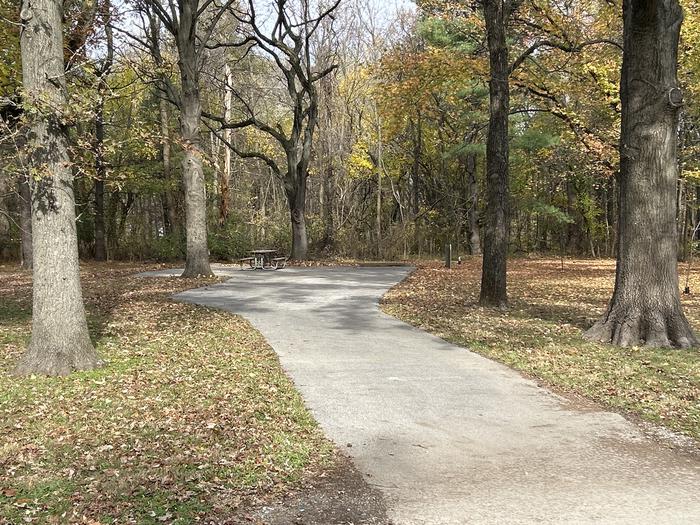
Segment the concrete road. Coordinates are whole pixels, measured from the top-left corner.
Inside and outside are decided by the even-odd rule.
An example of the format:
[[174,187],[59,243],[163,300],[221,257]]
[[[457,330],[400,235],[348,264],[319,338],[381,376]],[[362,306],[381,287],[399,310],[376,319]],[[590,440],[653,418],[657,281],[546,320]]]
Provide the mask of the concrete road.
[[437,524],[578,523],[681,524],[700,523],[700,461],[659,446],[617,414],[572,405],[511,370],[384,315],[377,309],[380,296],[409,273],[409,268],[343,268],[301,269],[289,268],[278,272],[230,271],[227,283],[178,294],[177,299],[230,310],[249,319],[270,342],[328,436],[350,455],[367,480],[384,492],[392,519],[398,525]]

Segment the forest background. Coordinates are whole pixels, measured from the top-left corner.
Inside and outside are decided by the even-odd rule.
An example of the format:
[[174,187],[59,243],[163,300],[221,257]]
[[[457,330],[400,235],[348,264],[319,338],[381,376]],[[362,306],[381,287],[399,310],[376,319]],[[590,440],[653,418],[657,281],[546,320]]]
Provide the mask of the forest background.
[[[383,9],[370,0],[346,0],[321,22],[307,43],[315,69],[330,71],[315,83],[318,111],[303,204],[309,256],[395,259],[441,255],[445,243],[452,243],[456,254],[480,254],[484,217],[485,145],[488,122],[488,61],[482,17],[463,2],[419,2],[418,8]],[[617,224],[620,103],[619,95],[621,15],[619,1],[580,0],[559,2],[533,1],[523,4],[510,24],[509,44],[514,58],[545,37],[555,44],[533,52],[512,72],[510,122],[511,253],[527,254],[535,252],[598,257],[614,257]],[[151,25],[139,3],[68,1],[66,5],[66,51],[71,111],[70,144],[74,170],[80,255],[84,258],[176,260],[185,257],[185,205],[181,159],[185,151],[176,109],[163,94],[163,80],[178,86],[176,42],[160,23],[156,26],[159,60],[141,39]],[[224,44],[235,39],[241,23],[233,17],[221,17],[201,59],[201,101],[205,117],[201,141],[206,192],[207,245],[213,260],[242,257],[253,247],[270,246],[291,253],[293,236],[286,182],[275,166],[285,166],[285,150],[270,134],[256,126],[224,127],[216,115],[238,123],[254,117],[285,132],[293,127],[294,108],[273,55]],[[0,195],[0,257],[6,260],[22,258],[23,205],[18,135],[11,123],[21,89],[18,25],[19,1],[2,0],[0,18],[0,99],[4,101]],[[677,191],[679,255],[683,260],[691,253],[700,215],[700,159],[698,155],[698,2],[686,0],[678,74],[686,97],[679,128],[680,178]]]

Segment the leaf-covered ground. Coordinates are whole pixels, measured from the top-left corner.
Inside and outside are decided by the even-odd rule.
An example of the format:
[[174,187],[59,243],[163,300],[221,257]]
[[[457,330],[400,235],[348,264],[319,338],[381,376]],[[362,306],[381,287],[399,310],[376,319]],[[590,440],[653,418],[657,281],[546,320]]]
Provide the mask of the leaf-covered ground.
[[27,274],[0,268],[0,523],[209,523],[225,523],[233,519],[239,507],[280,492],[310,472],[325,468],[333,462],[333,448],[323,437],[268,344],[245,320],[223,312],[174,302],[168,298],[174,292],[214,282],[203,280],[138,278],[132,274],[141,268],[125,265],[91,265],[83,269],[83,282],[91,329],[99,354],[109,362],[105,368],[64,378],[13,378],[9,373],[30,337],[31,281]]
[[[509,299],[512,307],[507,312],[477,307],[481,259],[471,259],[449,271],[437,263],[421,265],[416,272],[386,295],[383,302],[385,311],[437,335],[499,361],[557,388],[577,394],[700,439],[700,350],[658,350],[642,348],[621,349],[612,346],[585,342],[580,334],[602,314],[609,300],[614,282],[614,261],[584,260],[566,260],[562,271],[560,260],[551,259],[536,260],[516,259],[509,262]],[[694,328],[700,329],[700,272],[692,271],[690,284],[693,295],[683,295],[684,310]],[[686,266],[681,264],[682,280],[684,286]]]

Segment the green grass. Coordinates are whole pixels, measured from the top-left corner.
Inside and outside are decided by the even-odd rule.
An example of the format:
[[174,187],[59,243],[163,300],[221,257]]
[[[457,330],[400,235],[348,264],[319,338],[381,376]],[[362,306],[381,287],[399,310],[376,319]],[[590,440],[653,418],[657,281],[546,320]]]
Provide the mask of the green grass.
[[[700,349],[680,350],[617,347],[584,341],[581,332],[602,314],[610,297],[614,280],[614,261],[566,261],[563,271],[558,260],[512,260],[509,269],[509,292],[511,307],[507,312],[477,307],[481,260],[474,259],[451,271],[434,264],[423,266],[386,296],[383,307],[387,312],[459,345],[464,346],[562,390],[584,396],[613,408],[700,439]],[[683,297],[685,313],[696,328],[700,326],[700,297],[693,295]],[[691,289],[700,292],[700,275],[695,271],[691,278]]]
[[310,472],[330,465],[334,454],[265,340],[244,320],[223,312],[172,302],[167,297],[175,291],[207,283],[174,279],[141,279],[127,276],[131,269],[114,270],[104,266],[84,273],[84,286],[97,350],[108,363],[106,367],[61,378],[16,378],[9,374],[29,337],[29,281],[25,274],[0,272],[0,292],[13,291],[0,310],[0,437],[0,523],[61,523],[91,520],[103,523],[188,523],[205,518],[220,522],[230,518],[241,504],[284,491]]

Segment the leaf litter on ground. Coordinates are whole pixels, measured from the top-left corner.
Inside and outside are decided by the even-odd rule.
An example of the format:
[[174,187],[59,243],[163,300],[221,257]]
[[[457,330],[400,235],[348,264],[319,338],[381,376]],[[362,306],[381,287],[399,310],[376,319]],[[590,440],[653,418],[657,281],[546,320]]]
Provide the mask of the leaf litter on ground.
[[172,293],[214,283],[216,279],[145,278],[134,276],[146,266],[113,263],[85,265],[82,276],[90,328],[97,350],[107,363],[104,368],[63,378],[13,377],[10,373],[30,337],[31,309],[31,279],[28,273],[0,268],[0,523],[190,523],[206,519],[221,524],[234,518],[238,508],[279,495],[311,473],[321,472],[335,461],[333,447],[323,436],[268,344],[244,319],[225,312],[172,301]]
[[[478,306],[481,258],[469,258],[451,270],[436,262],[419,264],[418,269],[383,298],[382,308],[388,313],[450,341],[505,364],[558,389],[582,396],[700,440],[700,349],[681,350],[675,349],[621,348],[584,341],[581,333],[603,314],[611,295],[614,282],[615,262],[611,260],[565,260],[563,270],[560,259],[535,259],[517,258],[509,261],[508,280],[510,309],[503,311]],[[700,271],[692,270],[690,276],[691,295],[681,296],[685,314],[696,329],[700,328]],[[679,265],[679,271],[685,280],[687,265]]]

